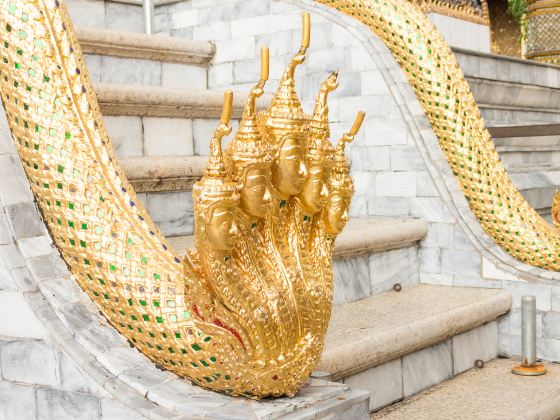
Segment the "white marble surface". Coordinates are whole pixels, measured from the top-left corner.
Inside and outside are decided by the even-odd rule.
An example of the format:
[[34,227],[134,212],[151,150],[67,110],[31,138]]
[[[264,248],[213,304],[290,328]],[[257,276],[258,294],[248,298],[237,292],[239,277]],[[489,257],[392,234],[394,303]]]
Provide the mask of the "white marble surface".
[[144,156],[189,156],[194,154],[193,133],[192,120],[176,118],[153,118],[145,117],[143,121],[144,151]]
[[448,341],[403,357],[402,361],[403,371],[403,382],[404,396],[408,397],[428,387],[441,382],[453,375],[453,366],[452,343],[450,339]]
[[336,260],[333,267],[334,283],[334,292],[333,301],[335,305],[359,300],[371,296],[371,285],[369,273],[368,257],[358,257],[354,258],[341,260]]
[[192,195],[190,192],[180,192],[176,193],[151,193],[147,194],[147,211],[154,222],[165,236],[176,236],[189,235],[193,233],[194,223]]
[[8,381],[49,386],[54,386],[58,385],[58,379],[56,373],[58,364],[55,352],[44,341],[27,340],[23,341],[14,341],[1,343],[1,369],[3,379]]
[[369,271],[372,290],[372,294],[381,293],[392,290],[393,286],[398,283],[403,287],[405,287],[419,283],[419,271],[418,248],[415,246],[380,253],[376,253],[369,256]]
[[344,383],[358,389],[362,389],[371,391],[369,409],[373,411],[402,399],[403,394],[402,362],[400,358],[351,376],[344,379]]
[[475,361],[480,360],[486,362],[495,358],[499,352],[498,329],[498,322],[494,321],[470,331],[456,336],[452,338],[453,352],[453,370],[455,375],[463,372],[474,367]]
[[116,153],[119,158],[130,157],[137,157],[143,155],[143,134],[142,121],[140,117],[128,116],[104,116],[104,122],[113,146]]

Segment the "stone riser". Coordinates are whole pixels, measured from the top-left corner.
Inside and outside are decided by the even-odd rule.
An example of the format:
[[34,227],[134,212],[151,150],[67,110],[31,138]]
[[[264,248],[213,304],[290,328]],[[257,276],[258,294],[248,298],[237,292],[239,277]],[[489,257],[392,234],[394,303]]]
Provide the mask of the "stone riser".
[[530,147],[553,146],[560,146],[560,135],[552,135],[551,136],[523,137],[495,138],[494,141],[497,147]]
[[74,27],[81,28],[102,28],[135,32],[143,32],[143,15],[142,6],[138,5],[116,2],[97,0],[66,0],[65,3],[69,10]]
[[555,150],[538,150],[537,145],[532,150],[528,148],[524,151],[504,151],[499,148],[498,149],[501,159],[507,170],[508,169],[516,169],[526,167],[542,167],[545,171],[547,167],[552,167],[560,165],[560,147]]
[[[146,156],[150,157],[161,156],[190,156],[194,155],[205,156],[209,155],[209,144],[215,129],[219,123],[219,119],[209,118],[198,118],[194,119],[186,118],[145,117],[129,116],[105,116],[104,119],[106,127],[118,157],[122,158]],[[231,124],[234,131],[238,129],[238,120],[232,120]],[[233,137],[229,136],[222,141],[225,147]]]
[[406,398],[447,380],[474,367],[475,361],[480,360],[486,362],[497,357],[499,353],[498,322],[494,321],[462,334],[456,336],[442,343],[415,352],[343,379],[342,382],[356,388],[371,391],[370,404],[370,411],[375,411]]
[[171,63],[154,60],[85,54],[85,59],[92,83],[106,83],[149,86],[157,86],[176,89],[194,89],[203,90],[207,89],[207,68],[203,65]]

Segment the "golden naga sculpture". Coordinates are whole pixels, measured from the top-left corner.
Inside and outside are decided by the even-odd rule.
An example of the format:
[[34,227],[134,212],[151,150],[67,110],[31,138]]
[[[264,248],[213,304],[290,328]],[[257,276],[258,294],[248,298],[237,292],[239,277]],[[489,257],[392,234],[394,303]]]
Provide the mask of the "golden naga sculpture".
[[336,160],[329,140],[327,94],[337,86],[336,75],[331,75],[323,85],[312,117],[303,113],[295,91],[295,69],[303,62],[310,39],[310,15],[304,14],[302,47],[290,63],[270,108],[260,116],[256,110],[256,99],[261,96],[268,76],[269,52],[263,48],[261,80],[249,95],[239,129],[226,151],[222,151],[222,139],[231,133],[232,93],[227,91],[221,120],[210,142],[210,157],[204,177],[193,188],[196,247],[182,261],[171,249],[139,203],[114,155],[66,8],[57,1],[17,1],[1,4],[0,22],[3,39],[1,93],[6,114],[30,184],[55,243],[83,290],[90,296],[113,326],[155,363],[206,388],[255,398],[295,394],[316,365],[321,353],[331,308],[333,240],[346,224],[352,189],[342,145],[358,131],[363,115],[338,147]]
[[[226,94],[223,116],[211,142],[211,154],[206,174],[194,189],[196,249],[182,261],[165,241],[139,202],[113,152],[66,8],[57,0],[15,0],[1,4],[2,57],[0,85],[2,101],[22,163],[51,235],[78,282],[116,329],[154,362],[206,388],[254,397],[293,395],[318,362],[329,317],[332,292],[332,253],[334,241],[348,219],[348,209],[353,187],[344,156],[345,145],[354,137],[363,119],[363,113],[333,151],[328,142],[327,96],[337,85],[335,73],[323,83],[312,116],[304,115],[295,91],[295,70],[304,60],[309,41],[309,15],[305,15],[303,44],[284,74],[269,110],[258,115],[254,106],[267,78],[268,54],[264,49],[261,82],[251,91],[239,130],[230,146],[223,153],[220,140],[230,132],[231,93]],[[367,24],[393,52],[408,77],[440,141],[441,148],[462,187],[472,210],[488,234],[511,255],[537,267],[560,270],[560,232],[541,218],[519,194],[504,170],[469,89],[450,49],[419,9],[404,0],[317,0]]]

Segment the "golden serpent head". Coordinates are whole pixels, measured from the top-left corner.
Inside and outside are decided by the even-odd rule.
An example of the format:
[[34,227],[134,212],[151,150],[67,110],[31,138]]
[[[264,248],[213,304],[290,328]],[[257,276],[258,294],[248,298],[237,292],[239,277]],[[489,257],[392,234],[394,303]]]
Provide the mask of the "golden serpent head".
[[309,45],[310,33],[310,27],[309,14],[303,13],[303,32],[301,48],[291,61],[284,73],[279,83],[279,87],[272,101],[271,105],[260,117],[275,151],[272,167],[272,183],[279,195],[285,197],[299,194],[303,184],[303,180],[306,175],[305,156],[308,134],[308,118],[304,112],[295,90],[295,68],[305,61],[305,53]]
[[210,153],[209,162],[205,174],[202,179],[193,186],[193,194],[195,221],[195,239],[197,246],[207,245],[210,249],[220,252],[230,251],[235,245],[237,238],[237,210],[239,202],[238,184],[228,179],[222,153],[221,142],[223,137],[232,132],[229,123],[232,108],[233,94],[229,90],[225,97],[224,111],[220,123],[216,129],[210,144]]
[[359,112],[352,128],[348,133],[344,134],[338,143],[335,154],[335,164],[329,185],[329,191],[330,193],[327,205],[323,213],[323,221],[326,232],[332,235],[337,235],[342,231],[349,219],[349,209],[352,197],[355,190],[353,180],[349,174],[349,170],[346,158],[345,149],[346,144],[352,142],[362,125],[365,115],[363,112]]
[[328,186],[328,182],[334,162],[334,151],[329,138],[330,134],[328,115],[329,111],[327,101],[329,93],[333,91],[338,87],[337,72],[333,72],[323,83],[315,103],[314,110],[309,123],[310,128],[309,133],[308,145],[306,157],[307,175],[303,184],[302,190],[298,197],[301,204],[308,213],[317,213],[326,205],[329,194]]
[[234,139],[229,145],[226,151],[226,159],[235,180],[239,185],[240,191],[240,209],[244,211],[246,215],[253,219],[264,218],[269,208],[271,199],[270,186],[272,155],[271,145],[264,130],[258,125],[256,110],[256,99],[264,93],[263,88],[268,78],[269,58],[269,49],[263,46],[261,58],[261,81],[251,90],[239,128]]

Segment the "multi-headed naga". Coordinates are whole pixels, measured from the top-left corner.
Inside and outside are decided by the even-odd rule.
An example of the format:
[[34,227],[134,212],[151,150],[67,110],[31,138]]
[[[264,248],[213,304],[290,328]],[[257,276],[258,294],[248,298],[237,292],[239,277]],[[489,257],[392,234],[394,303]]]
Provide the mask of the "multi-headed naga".
[[[221,139],[230,132],[231,94],[227,94],[222,119],[211,141],[211,155],[205,177],[194,187],[196,248],[183,260],[172,250],[140,204],[114,154],[66,8],[57,0],[14,0],[0,2],[1,51],[0,84],[3,105],[19,155],[51,236],[81,287],[99,307],[111,324],[154,362],[206,388],[255,397],[294,394],[318,361],[329,317],[332,292],[332,257],[334,240],[347,221],[353,186],[345,159],[345,145],[353,139],[364,117],[359,113],[354,126],[333,150],[329,140],[327,96],[337,87],[337,73],[330,75],[321,87],[312,116],[305,115],[295,92],[295,71],[304,61],[309,42],[309,16],[305,15],[302,46],[286,70],[270,107],[263,114],[256,111],[256,99],[261,96],[268,76],[268,52],[264,49],[261,82],[250,92],[240,127],[228,149],[222,151]],[[463,191],[472,211],[488,234],[509,254],[529,264],[551,270],[560,270],[560,233],[529,206],[507,176],[467,84],[450,49],[422,12],[407,0],[315,0],[358,19],[379,36],[400,63],[439,140],[441,148]],[[553,208],[555,222],[560,221],[560,200],[557,195]]]
[[322,85],[312,117],[304,114],[294,88],[296,67],[304,62],[310,38],[310,15],[304,14],[302,47],[292,59],[268,111],[258,114],[256,104],[268,79],[269,53],[265,47],[262,52],[261,80],[249,94],[239,128],[227,150],[222,150],[222,139],[231,133],[232,92],[226,92],[222,117],[210,142],[210,156],[205,174],[193,189],[196,247],[182,259],[175,254],[149,218],[126,179],[110,145],[86,69],[65,8],[58,2],[16,1],[0,13],[4,45],[1,87],[4,107],[30,183],[56,245],[81,286],[116,329],[155,363],[204,387],[233,394],[257,397],[294,395],[318,363],[329,318],[332,293],[332,267],[333,241],[345,225],[352,189],[344,154],[344,143],[358,131],[362,116],[334,152],[329,139],[327,94],[338,86],[335,73]]

